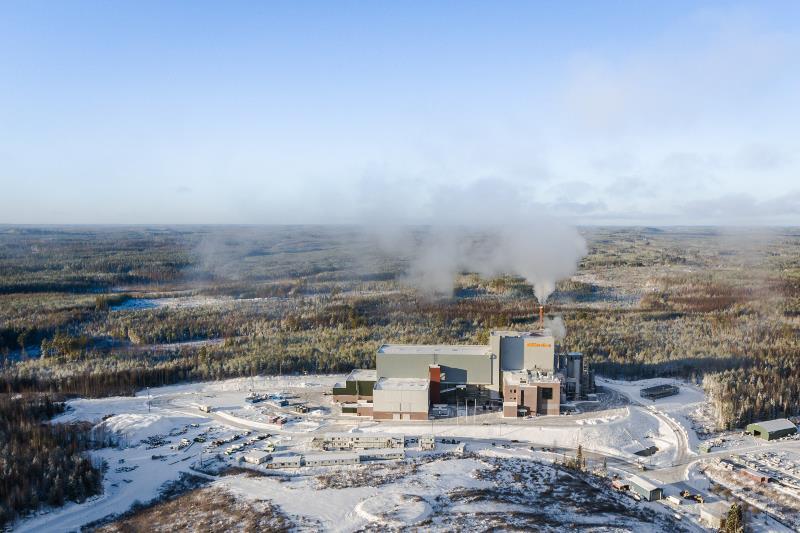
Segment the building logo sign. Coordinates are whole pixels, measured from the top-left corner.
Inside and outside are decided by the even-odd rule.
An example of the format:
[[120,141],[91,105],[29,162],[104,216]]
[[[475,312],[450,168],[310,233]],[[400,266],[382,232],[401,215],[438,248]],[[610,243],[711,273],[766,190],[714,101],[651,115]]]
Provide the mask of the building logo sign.
[[549,343],[543,343],[529,342],[524,345],[527,347],[532,347],[549,348],[553,346]]

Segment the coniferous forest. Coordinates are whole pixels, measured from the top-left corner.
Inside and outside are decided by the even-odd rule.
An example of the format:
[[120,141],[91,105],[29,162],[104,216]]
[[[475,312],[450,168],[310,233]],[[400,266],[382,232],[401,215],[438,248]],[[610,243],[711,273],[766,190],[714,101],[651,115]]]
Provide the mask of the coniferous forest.
[[72,424],[49,424],[47,420],[64,411],[64,404],[53,400],[47,395],[3,395],[0,399],[0,526],[14,519],[18,514],[37,509],[40,505],[59,506],[68,501],[82,502],[88,497],[100,493],[102,489],[102,467],[94,465],[84,452],[93,446],[88,426]]
[[[80,452],[86,448],[80,429],[43,426],[41,422],[58,411],[45,397],[126,395],[147,386],[260,374],[341,372],[374,364],[374,352],[382,342],[481,343],[492,328],[535,328],[538,304],[531,286],[519,277],[458,272],[451,291],[432,295],[414,284],[407,251],[383,251],[369,234],[353,227],[71,227],[0,227],[0,390],[3,394],[3,512],[84,497],[97,490],[99,476]],[[800,230],[788,228],[722,230],[717,228],[582,228],[588,250],[573,276],[560,282],[546,303],[548,319],[562,319],[566,335],[558,341],[563,350],[582,351],[598,375],[627,379],[666,376],[682,377],[706,387],[720,428],[740,427],[752,420],[800,414]],[[17,465],[35,461],[43,474],[24,483],[14,482]],[[36,440],[36,448],[13,444]]]

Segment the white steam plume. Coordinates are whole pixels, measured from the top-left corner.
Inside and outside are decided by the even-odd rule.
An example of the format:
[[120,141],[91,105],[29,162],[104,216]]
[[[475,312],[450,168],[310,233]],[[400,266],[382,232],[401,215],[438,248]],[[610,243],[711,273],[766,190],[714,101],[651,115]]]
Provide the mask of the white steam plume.
[[564,339],[566,335],[566,327],[563,320],[561,316],[556,316],[552,319],[548,318],[545,319],[545,328],[549,328],[555,339],[555,340],[559,341]]
[[525,192],[498,180],[485,180],[463,189],[450,189],[433,194],[428,206],[431,213],[424,228],[390,226],[370,228],[376,235],[379,248],[388,253],[403,256],[409,260],[408,281],[424,292],[450,294],[456,277],[461,271],[476,272],[485,277],[507,274],[521,276],[533,285],[538,301],[543,304],[554,290],[557,282],[573,274],[581,257],[586,253],[585,241],[574,227],[547,213],[543,206],[527,201]]

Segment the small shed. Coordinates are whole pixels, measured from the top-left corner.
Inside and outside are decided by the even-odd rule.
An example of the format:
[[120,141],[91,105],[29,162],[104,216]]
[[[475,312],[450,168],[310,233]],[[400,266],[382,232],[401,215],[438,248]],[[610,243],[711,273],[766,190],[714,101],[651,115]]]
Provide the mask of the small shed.
[[435,444],[435,437],[432,435],[424,435],[419,437],[419,446],[422,451],[428,450],[434,450],[436,445]]
[[789,420],[784,418],[761,422],[753,423],[746,426],[746,432],[751,434],[756,437],[766,440],[773,440],[797,433],[797,426]]
[[730,505],[722,501],[717,501],[717,502],[702,504],[700,511],[700,521],[705,524],[714,529],[719,529],[724,527],[729,509],[730,509]]
[[652,483],[638,476],[631,476],[628,481],[630,486],[630,490],[637,493],[644,499],[648,501],[655,501],[663,498],[663,491],[661,487],[658,487]]
[[612,488],[613,488],[618,491],[626,491],[630,489],[630,487],[627,483],[620,479],[614,479],[611,484]]

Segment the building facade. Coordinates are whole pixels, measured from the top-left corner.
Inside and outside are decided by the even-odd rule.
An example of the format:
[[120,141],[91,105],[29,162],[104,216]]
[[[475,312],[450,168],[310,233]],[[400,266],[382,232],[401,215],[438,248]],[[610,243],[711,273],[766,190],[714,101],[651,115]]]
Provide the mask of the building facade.
[[797,433],[797,426],[788,419],[775,419],[775,420],[753,423],[746,426],[746,432],[758,438],[766,440],[772,440],[777,439]]
[[353,370],[343,383],[337,383],[333,390],[334,401],[349,402],[342,410],[354,414],[367,414],[368,408],[360,406],[371,402],[371,416],[377,420],[427,420],[431,404],[440,404],[442,393],[466,386],[485,390],[491,398],[503,399],[503,415],[513,417],[534,414],[552,415],[560,413],[561,405],[564,401],[580,398],[589,391],[581,353],[570,353],[556,358],[554,337],[548,328],[530,332],[508,331],[491,331],[488,345],[411,345],[383,344],[376,353],[376,370]]

